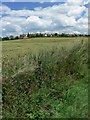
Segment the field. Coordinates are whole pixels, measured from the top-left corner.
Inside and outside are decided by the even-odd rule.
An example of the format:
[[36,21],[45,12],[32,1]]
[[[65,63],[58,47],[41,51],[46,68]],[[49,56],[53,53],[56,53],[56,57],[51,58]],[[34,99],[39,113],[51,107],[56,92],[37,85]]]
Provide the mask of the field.
[[87,44],[88,38],[84,37],[68,37],[64,38],[36,38],[26,39],[7,41],[3,41],[2,45],[3,47],[3,59],[2,57],[3,62],[2,66],[3,82],[3,118],[37,118],[86,118],[88,115],[88,63]]

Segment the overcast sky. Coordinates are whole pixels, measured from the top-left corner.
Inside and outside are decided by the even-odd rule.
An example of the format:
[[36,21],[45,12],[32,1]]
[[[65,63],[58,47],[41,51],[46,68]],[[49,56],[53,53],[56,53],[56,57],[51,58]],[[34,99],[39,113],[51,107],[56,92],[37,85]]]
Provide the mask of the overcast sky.
[[[53,0],[50,2],[16,2],[16,0],[4,0],[4,1],[0,7],[0,11],[2,15],[0,23],[0,26],[2,23],[2,36],[17,35],[30,32],[30,33],[37,32],[50,32],[69,33],[82,33],[87,34],[88,32],[88,4],[89,0],[77,0],[77,3],[76,0],[63,0],[62,2],[58,2],[58,0]],[[14,1],[13,2],[9,2],[10,1]],[[57,2],[54,2],[52,1],[56,1]],[[8,2],[4,2],[7,1],[9,1]],[[31,0],[26,0],[29,1]],[[21,0],[17,0],[19,1]],[[45,0],[41,0],[43,1]]]

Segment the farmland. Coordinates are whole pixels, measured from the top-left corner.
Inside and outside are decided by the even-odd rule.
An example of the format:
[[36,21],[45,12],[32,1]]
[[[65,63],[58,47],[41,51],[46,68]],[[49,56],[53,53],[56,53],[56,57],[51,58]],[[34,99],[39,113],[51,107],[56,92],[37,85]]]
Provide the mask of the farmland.
[[2,63],[3,85],[3,118],[58,118],[83,118],[87,117],[88,113],[88,65],[87,58],[88,60],[87,49],[87,44],[88,38],[84,37],[77,37],[55,38],[47,38],[43,37],[45,38],[34,38],[17,40],[7,41],[3,41],[2,45],[3,49]]

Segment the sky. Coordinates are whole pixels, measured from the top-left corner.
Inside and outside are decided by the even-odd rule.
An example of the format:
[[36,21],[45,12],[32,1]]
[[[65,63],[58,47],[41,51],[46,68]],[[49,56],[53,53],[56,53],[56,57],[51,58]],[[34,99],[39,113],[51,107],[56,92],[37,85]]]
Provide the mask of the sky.
[[[44,0],[40,2],[28,2],[30,0],[27,0],[27,2],[21,2],[20,0],[16,1],[18,0],[3,0],[5,1],[1,4],[0,5],[0,10],[1,18],[0,23],[2,30],[2,35],[0,31],[0,36],[5,36],[14,35],[14,36],[26,33],[41,33],[39,32],[46,33],[56,33],[54,32],[61,33],[75,33],[88,34],[88,6],[89,0],[63,0],[62,2],[58,2],[58,0],[53,0],[50,2],[44,2]],[[13,2],[8,2],[11,1]]]

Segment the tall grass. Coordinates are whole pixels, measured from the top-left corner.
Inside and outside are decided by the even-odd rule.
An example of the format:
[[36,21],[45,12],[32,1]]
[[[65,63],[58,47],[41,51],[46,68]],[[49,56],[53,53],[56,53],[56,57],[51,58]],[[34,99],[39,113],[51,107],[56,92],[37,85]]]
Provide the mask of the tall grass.
[[88,100],[87,95],[88,97],[87,90],[88,92],[87,86],[88,80],[87,82],[88,76],[87,57],[87,45],[82,42],[76,45],[71,49],[68,51],[63,48],[53,48],[49,51],[40,51],[38,55],[28,53],[22,57],[17,56],[17,61],[14,61],[10,63],[9,64],[8,60],[6,64],[3,60],[3,118],[70,118],[77,117],[75,118],[81,117],[79,118],[87,117],[88,112],[88,108],[87,104]]

